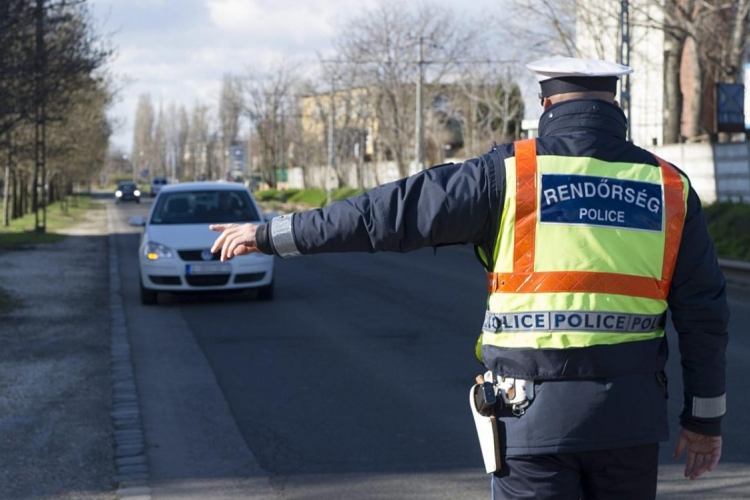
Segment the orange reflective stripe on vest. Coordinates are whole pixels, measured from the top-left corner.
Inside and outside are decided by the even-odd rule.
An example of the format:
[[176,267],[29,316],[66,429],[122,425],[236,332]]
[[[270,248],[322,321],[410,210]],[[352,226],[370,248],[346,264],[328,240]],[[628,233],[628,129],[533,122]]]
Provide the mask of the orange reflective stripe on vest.
[[667,298],[682,235],[685,207],[683,193],[683,182],[679,173],[665,161],[656,157],[662,172],[665,206],[665,240],[664,259],[661,279],[649,277],[600,272],[578,272],[570,271],[534,272],[535,242],[537,219],[537,167],[535,139],[515,142],[516,176],[516,201],[514,259],[514,269],[512,273],[488,273],[489,293],[577,292],[617,294],[663,300]]

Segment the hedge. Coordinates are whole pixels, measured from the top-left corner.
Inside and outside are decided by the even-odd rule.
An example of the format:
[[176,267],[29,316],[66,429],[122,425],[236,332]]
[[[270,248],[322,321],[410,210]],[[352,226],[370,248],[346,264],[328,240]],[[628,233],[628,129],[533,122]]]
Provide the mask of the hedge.
[[705,217],[718,255],[725,258],[750,261],[750,205],[730,202],[721,202],[703,207]]

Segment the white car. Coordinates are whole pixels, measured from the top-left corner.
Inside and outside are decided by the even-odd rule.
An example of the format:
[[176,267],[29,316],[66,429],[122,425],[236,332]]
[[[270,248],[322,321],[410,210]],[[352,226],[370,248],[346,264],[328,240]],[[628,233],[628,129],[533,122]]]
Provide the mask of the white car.
[[168,178],[164,177],[155,177],[151,180],[151,184],[150,193],[151,197],[155,197],[160,191],[163,187],[169,184]]
[[273,299],[274,283],[274,256],[257,253],[232,258],[226,262],[219,262],[220,253],[211,254],[210,248],[220,233],[209,230],[209,224],[228,223],[263,222],[263,213],[248,189],[241,184],[212,182],[192,182],[163,186],[152,206],[148,218],[138,217],[131,218],[131,224],[145,226],[139,249],[140,295],[142,304],[156,304],[159,292],[223,291],[256,288],[259,300],[269,300]]

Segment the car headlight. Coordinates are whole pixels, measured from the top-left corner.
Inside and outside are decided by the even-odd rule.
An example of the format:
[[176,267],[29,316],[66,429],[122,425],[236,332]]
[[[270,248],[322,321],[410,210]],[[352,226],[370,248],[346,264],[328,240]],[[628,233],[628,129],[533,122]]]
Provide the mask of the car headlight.
[[174,254],[171,249],[164,245],[154,242],[148,242],[144,248],[143,252],[145,257],[149,260],[154,261],[161,259],[173,258]]
[[117,190],[115,194],[115,196],[119,198],[120,197],[122,196],[122,191],[118,190]]
[[135,190],[134,193],[135,196],[137,197],[141,195],[141,192],[139,190]]

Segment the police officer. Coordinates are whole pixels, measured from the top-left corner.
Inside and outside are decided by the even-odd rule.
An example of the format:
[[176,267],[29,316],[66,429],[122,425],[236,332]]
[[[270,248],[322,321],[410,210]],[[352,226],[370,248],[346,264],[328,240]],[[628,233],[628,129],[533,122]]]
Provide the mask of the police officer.
[[539,138],[501,145],[477,159],[430,169],[324,208],[277,217],[268,224],[218,225],[211,228],[221,232],[211,251],[221,251],[221,260],[256,251],[286,257],[327,252],[411,251],[426,246],[472,243],[488,273],[489,299],[477,353],[489,372],[531,385],[523,411],[500,412],[498,423],[505,442],[503,468],[491,475],[494,499],[644,499],[655,498],[659,442],[668,440],[665,315],[668,307],[678,334],[685,394],[674,458],[687,454],[684,475],[692,480],[715,468],[721,456],[720,422],[725,412],[725,354],[729,316],[724,281],[696,194],[685,173],[626,140],[627,120],[615,101],[617,81],[632,68],[604,61],[556,57],[527,65],[540,82],[543,113],[539,123]]

